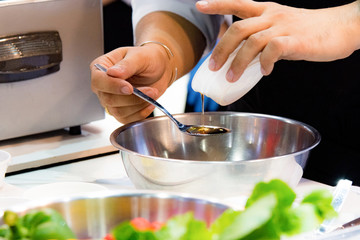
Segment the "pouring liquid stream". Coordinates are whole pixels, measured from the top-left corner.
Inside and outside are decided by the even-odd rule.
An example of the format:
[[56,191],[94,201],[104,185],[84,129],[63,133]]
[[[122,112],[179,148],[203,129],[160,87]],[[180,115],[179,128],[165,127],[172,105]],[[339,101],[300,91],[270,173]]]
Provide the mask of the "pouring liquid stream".
[[210,127],[205,125],[205,120],[204,101],[204,94],[201,93],[202,109],[201,117],[200,122],[201,123],[199,126],[195,126],[191,127],[187,130],[188,133],[202,135],[219,134],[226,133],[230,132],[230,130],[226,128],[222,128],[218,127],[219,128]]
[[204,126],[205,124],[205,120],[204,111],[205,113],[204,107],[205,109],[204,104],[204,94],[201,93],[202,108],[201,122],[201,126]]

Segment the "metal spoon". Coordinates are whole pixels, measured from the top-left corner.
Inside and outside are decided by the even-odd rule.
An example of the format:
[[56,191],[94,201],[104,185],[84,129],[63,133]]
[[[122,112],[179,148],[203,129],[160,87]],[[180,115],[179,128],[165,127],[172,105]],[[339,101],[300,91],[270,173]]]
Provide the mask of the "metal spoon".
[[[187,125],[183,124],[178,121],[160,104],[155,100],[145,94],[139,90],[137,88],[133,87],[133,94],[153,105],[163,112],[166,115],[175,123],[179,130],[187,134],[195,136],[204,136],[218,134],[222,134],[230,132],[231,130],[226,128],[214,126],[196,125]],[[104,72],[108,71],[107,70],[106,68],[99,64],[95,64],[94,66],[98,69]]]
[[340,226],[333,230],[336,231],[334,230],[339,230],[351,227],[358,226],[360,225],[360,217],[357,218],[346,223]]

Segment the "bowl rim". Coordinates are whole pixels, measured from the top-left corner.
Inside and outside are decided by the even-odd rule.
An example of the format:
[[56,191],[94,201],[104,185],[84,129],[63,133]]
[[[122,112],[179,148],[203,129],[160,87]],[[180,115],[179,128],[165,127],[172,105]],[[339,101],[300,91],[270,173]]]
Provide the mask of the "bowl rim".
[[230,204],[228,204],[224,201],[218,198],[213,197],[204,195],[181,192],[177,192],[161,190],[132,189],[131,189],[120,189],[115,190],[108,190],[86,193],[75,196],[52,197],[44,199],[30,200],[24,203],[16,204],[12,206],[7,209],[0,209],[0,219],[1,219],[5,211],[10,210],[19,213],[23,213],[33,209],[40,208],[48,208],[49,205],[73,202],[73,201],[97,199],[99,200],[108,198],[129,197],[139,197],[161,199],[181,199],[185,201],[193,201],[200,202],[212,205],[218,208],[227,209],[232,208]]
[[[157,121],[163,119],[168,119],[169,123],[171,120],[166,116],[158,116],[132,122],[124,125],[116,129],[112,132],[110,136],[110,140],[111,144],[121,152],[124,152],[132,154],[135,156],[150,158],[163,161],[177,162],[181,162],[183,164],[191,164],[195,163],[200,164],[209,164],[210,161],[213,164],[224,164],[229,165],[242,163],[265,161],[278,159],[286,157],[299,155],[309,151],[316,147],[321,141],[321,136],[319,132],[313,127],[303,122],[289,118],[274,115],[258,113],[244,112],[221,111],[211,112],[212,111],[203,113],[206,115],[210,115],[249,116],[253,116],[263,118],[269,118],[301,126],[309,131],[314,137],[314,141],[310,146],[300,150],[290,153],[278,156],[271,157],[265,158],[251,159],[236,161],[212,161],[190,160],[179,159],[158,157],[139,153],[125,148],[117,143],[116,140],[117,136],[122,132],[137,125],[144,123],[142,122]],[[191,112],[187,113],[172,114],[175,118],[177,116],[190,115],[201,115],[201,112]],[[195,137],[200,137],[198,136],[192,136]],[[208,136],[202,136],[205,137],[210,137]]]

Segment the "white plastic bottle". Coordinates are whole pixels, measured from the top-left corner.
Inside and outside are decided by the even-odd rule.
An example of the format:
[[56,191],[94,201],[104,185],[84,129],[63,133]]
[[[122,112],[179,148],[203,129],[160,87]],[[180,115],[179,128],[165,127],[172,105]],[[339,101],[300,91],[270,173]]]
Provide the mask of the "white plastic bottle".
[[261,68],[259,59],[259,55],[249,64],[242,75],[237,81],[233,82],[228,82],[225,77],[228,70],[236,54],[242,45],[241,43],[238,48],[233,51],[230,55],[225,64],[217,71],[212,71],[208,68],[210,56],[204,61],[197,71],[192,81],[192,87],[194,91],[201,93],[208,97],[212,99],[219,104],[223,106],[228,105],[234,102],[239,99],[255,86],[262,77]]

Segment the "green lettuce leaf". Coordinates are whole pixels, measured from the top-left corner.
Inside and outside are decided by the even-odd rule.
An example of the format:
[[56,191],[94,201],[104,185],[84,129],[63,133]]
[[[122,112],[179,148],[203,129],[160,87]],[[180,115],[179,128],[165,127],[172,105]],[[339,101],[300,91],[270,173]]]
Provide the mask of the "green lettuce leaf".
[[135,240],[155,240],[157,239],[154,232],[150,231],[140,231],[134,228],[130,223],[130,221],[125,221],[117,226],[112,230],[112,234],[116,240],[130,240],[128,239]]
[[310,193],[304,197],[301,203],[304,204],[306,203],[311,204],[315,207],[315,212],[319,218],[320,223],[326,219],[328,219],[333,218],[337,216],[337,212],[334,209],[332,205],[333,195],[328,191],[324,189],[320,190],[316,190]]
[[219,235],[219,240],[224,240],[241,239],[256,230],[260,228],[272,219],[274,209],[277,204],[277,200],[276,195],[272,193],[268,193],[268,194],[259,198],[255,201],[253,201],[251,205],[234,218],[232,223],[224,229],[224,231]]
[[202,240],[206,240],[211,239],[211,235],[207,227],[205,222],[195,219],[192,211],[184,214],[178,215],[172,218],[167,221],[165,226],[155,233],[158,240],[197,240],[201,239]]
[[0,231],[0,237],[4,237],[3,234],[7,234],[5,239],[10,240],[32,240],[30,239],[43,240],[54,239],[61,240],[74,239],[75,235],[65,221],[61,215],[55,210],[48,208],[40,210],[34,210],[29,212],[20,218],[16,213],[10,211],[6,211],[3,218],[5,223],[9,226],[7,229],[3,227],[4,231]]

